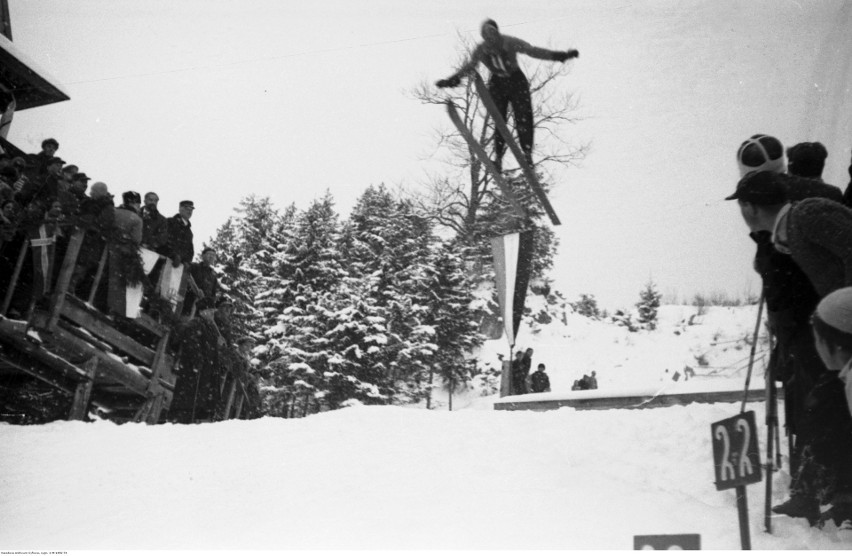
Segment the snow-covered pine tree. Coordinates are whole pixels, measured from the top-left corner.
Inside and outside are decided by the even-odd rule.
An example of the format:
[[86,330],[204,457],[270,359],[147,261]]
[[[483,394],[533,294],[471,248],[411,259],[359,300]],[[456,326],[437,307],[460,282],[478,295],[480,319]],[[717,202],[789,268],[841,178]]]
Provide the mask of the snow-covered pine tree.
[[218,255],[217,273],[223,289],[235,302],[235,328],[241,334],[250,334],[260,341],[264,322],[268,317],[263,299],[277,273],[275,254],[288,240],[296,207],[291,206],[283,214],[274,208],[268,197],[259,198],[252,195],[241,200],[234,213],[217,231],[210,243],[204,245],[214,248]]
[[650,330],[655,330],[657,321],[657,313],[660,306],[662,296],[656,288],[656,286],[652,280],[649,280],[645,287],[640,293],[640,300],[636,304],[638,312],[638,321]]
[[430,222],[416,213],[411,202],[392,193],[383,185],[376,187],[370,186],[360,198],[350,217],[352,240],[351,248],[346,251],[350,254],[350,276],[361,278],[362,299],[371,299],[373,304],[380,308],[386,326],[385,345],[372,353],[369,362],[370,368],[361,372],[369,373],[370,381],[382,386],[382,391],[400,401],[408,401],[418,398],[423,389],[417,379],[428,365],[425,360],[435,352],[431,328],[422,326],[427,307],[417,300],[423,299],[427,286],[426,277],[430,268],[433,249],[437,242],[432,232]]
[[433,266],[429,275],[428,297],[422,301],[430,308],[425,323],[434,329],[434,342],[438,350],[431,359],[431,369],[441,378],[444,385],[452,391],[465,387],[471,379],[467,360],[485,339],[479,332],[479,327],[474,306],[473,284],[465,271],[465,264],[459,248],[453,241],[442,245],[434,251]]
[[294,399],[304,399],[308,406],[312,400],[326,400],[329,393],[329,378],[326,374],[338,357],[325,335],[329,328],[328,317],[340,308],[339,298],[347,299],[347,292],[341,290],[345,273],[341,263],[343,258],[338,249],[340,225],[331,194],[327,192],[324,197],[313,201],[307,210],[296,215],[292,239],[275,254],[276,273],[264,295],[264,301],[270,310],[264,329],[265,345],[270,362],[267,368],[269,384],[265,390],[270,413],[274,415],[285,416]]
[[590,294],[581,294],[577,301],[569,304],[575,312],[583,316],[594,319],[601,319],[601,313],[594,295]]

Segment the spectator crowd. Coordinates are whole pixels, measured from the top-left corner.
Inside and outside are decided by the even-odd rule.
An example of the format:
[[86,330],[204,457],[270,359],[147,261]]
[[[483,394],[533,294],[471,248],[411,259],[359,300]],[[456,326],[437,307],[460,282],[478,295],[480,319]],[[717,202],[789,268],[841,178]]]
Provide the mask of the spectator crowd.
[[852,345],[852,179],[844,191],[823,181],[822,175],[829,152],[820,142],[799,143],[785,150],[781,141],[772,136],[757,134],[743,142],[736,153],[741,176],[733,193],[726,199],[735,200],[756,247],[754,268],[762,280],[762,297],[765,304],[769,329],[775,340],[769,363],[769,379],[783,386],[785,422],[790,446],[790,487],[788,500],[772,508],[774,513],[807,519],[812,526],[821,526],[830,520],[839,526],[852,519]]
[[515,357],[511,362],[511,370],[510,395],[519,395],[529,393],[551,392],[549,377],[545,370],[545,364],[541,363],[537,365],[537,370],[531,374],[532,362],[533,348],[528,348],[524,351],[520,350],[515,353]]
[[[67,290],[114,320],[135,318],[142,311],[175,327],[170,348],[176,360],[174,397],[169,412],[169,420],[186,423],[227,418],[236,404],[243,406],[233,413],[251,417],[259,416],[260,402],[256,373],[251,365],[253,341],[250,337],[235,338],[232,329],[233,303],[223,295],[214,269],[218,257],[214,249],[205,248],[196,262],[191,220],[195,209],[193,201],[180,201],[176,215],[167,217],[160,213],[158,193],[123,192],[118,207],[105,182],[89,183],[90,177],[58,156],[59,142],[52,138],[43,140],[40,153],[0,152],[0,292],[5,293],[1,314],[11,318],[29,319],[35,308],[47,308],[73,234],[77,231],[84,232]],[[177,285],[185,282],[185,291]]]

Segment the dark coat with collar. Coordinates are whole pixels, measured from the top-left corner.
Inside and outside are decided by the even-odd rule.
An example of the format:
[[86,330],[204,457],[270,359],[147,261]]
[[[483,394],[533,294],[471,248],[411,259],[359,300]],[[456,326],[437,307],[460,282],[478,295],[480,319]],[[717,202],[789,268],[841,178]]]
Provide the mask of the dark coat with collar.
[[191,228],[191,223],[183,221],[179,213],[167,220],[167,235],[166,254],[174,261],[177,255],[180,259],[182,264],[190,264],[194,256],[193,235]]
[[169,256],[167,252],[168,237],[168,227],[167,218],[160,213],[157,209],[151,209],[147,207],[143,207],[142,213],[143,225],[143,230],[142,245],[160,254]]

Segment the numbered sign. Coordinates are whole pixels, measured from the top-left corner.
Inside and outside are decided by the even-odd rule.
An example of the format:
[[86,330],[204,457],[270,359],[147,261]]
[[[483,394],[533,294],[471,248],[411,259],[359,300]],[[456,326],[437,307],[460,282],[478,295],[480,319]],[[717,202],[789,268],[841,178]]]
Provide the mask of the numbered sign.
[[753,410],[715,423],[711,425],[716,484],[717,491],[762,481],[762,474],[760,456],[757,439],[757,429],[755,423],[755,415]]
[[638,535],[634,536],[634,550],[700,550],[700,535],[696,534],[683,534],[681,535]]

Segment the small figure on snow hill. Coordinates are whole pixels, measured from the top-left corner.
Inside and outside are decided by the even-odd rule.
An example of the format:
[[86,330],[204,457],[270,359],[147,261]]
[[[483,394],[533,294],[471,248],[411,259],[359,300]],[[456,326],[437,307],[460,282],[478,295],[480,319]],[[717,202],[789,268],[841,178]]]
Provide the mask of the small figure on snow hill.
[[523,379],[525,384],[529,376],[532,366],[532,356],[534,352],[533,348],[527,348],[522,357],[521,364],[521,371],[523,375]]
[[511,395],[527,394],[526,383],[526,375],[523,370],[524,362],[523,363],[524,352],[519,350],[516,353],[511,365]]
[[[526,156],[528,163],[532,166],[532,153],[534,134],[533,114],[529,84],[517,61],[517,54],[522,53],[534,58],[562,62],[579,56],[578,50],[555,51],[533,46],[521,39],[500,33],[497,23],[491,19],[486,19],[481,26],[481,34],[484,40],[475,47],[468,61],[456,72],[448,78],[437,81],[436,86],[440,88],[458,86],[462,78],[472,72],[481,61],[491,72],[488,89],[502,117],[506,119],[508,104],[512,105],[516,129],[520,145]],[[496,129],[494,136],[495,152],[495,165],[498,170],[502,169],[502,159],[505,149],[505,141]]]
[[536,371],[531,375],[530,380],[531,391],[534,393],[549,392],[551,391],[549,378],[545,371],[545,365],[541,362],[538,366]]
[[597,389],[598,387],[598,382],[596,376],[596,371],[592,371],[590,376],[588,377],[587,384],[587,389]]

